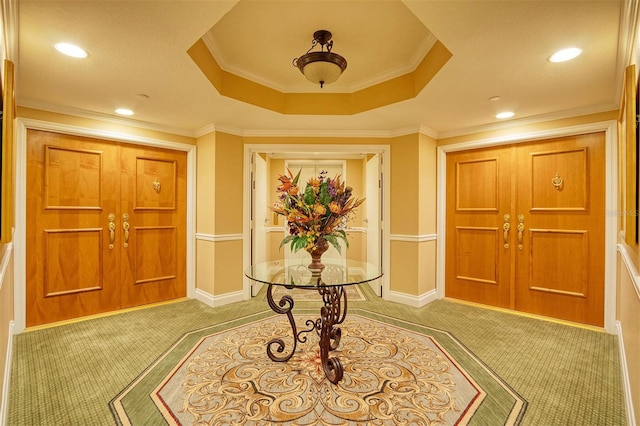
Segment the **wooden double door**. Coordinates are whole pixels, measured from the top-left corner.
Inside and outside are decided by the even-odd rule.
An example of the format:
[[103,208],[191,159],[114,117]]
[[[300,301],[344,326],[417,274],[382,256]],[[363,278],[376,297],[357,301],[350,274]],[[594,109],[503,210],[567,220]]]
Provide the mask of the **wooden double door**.
[[29,129],[27,137],[27,242],[26,325],[32,326],[182,297],[186,294],[186,153],[131,145],[77,136]]
[[605,133],[594,133],[501,147],[451,153],[447,155],[446,296],[484,304],[597,326],[604,325],[605,197]]

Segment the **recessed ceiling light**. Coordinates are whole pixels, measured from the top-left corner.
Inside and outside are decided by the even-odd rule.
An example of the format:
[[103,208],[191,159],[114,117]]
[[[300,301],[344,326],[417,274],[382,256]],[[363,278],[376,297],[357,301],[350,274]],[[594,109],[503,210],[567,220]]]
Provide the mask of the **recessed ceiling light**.
[[496,101],[500,99],[500,96],[496,96],[498,95],[494,96],[491,96],[488,100],[492,101]]
[[513,117],[515,115],[514,112],[508,111],[504,111],[506,112],[501,112],[496,115],[496,118],[501,119],[505,119]]
[[581,54],[582,50],[578,48],[573,47],[558,51],[549,57],[549,61],[555,63],[568,61],[575,58]]
[[57,43],[54,47],[61,53],[76,58],[85,58],[89,55],[85,50],[75,45],[67,43]]
[[130,116],[134,114],[135,113],[131,110],[126,108],[119,108],[115,110],[116,113],[120,115]]

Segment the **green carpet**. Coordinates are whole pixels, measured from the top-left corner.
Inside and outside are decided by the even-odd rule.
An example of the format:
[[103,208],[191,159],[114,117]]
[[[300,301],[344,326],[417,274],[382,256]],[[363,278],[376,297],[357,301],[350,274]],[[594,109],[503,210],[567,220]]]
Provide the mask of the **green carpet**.
[[[193,300],[186,301],[15,335],[8,413],[8,425],[24,426],[39,425],[110,425],[115,423],[108,403],[164,353],[185,333],[263,311],[267,306],[260,295],[252,300],[214,308]],[[596,425],[621,426],[626,424],[626,418],[616,336],[604,333],[443,300],[439,300],[419,309],[376,299],[365,285],[360,287],[370,300],[350,303],[350,310],[358,308],[449,332],[529,403],[521,425],[549,426],[558,425]],[[316,302],[303,302],[295,306],[300,311],[317,306]]]

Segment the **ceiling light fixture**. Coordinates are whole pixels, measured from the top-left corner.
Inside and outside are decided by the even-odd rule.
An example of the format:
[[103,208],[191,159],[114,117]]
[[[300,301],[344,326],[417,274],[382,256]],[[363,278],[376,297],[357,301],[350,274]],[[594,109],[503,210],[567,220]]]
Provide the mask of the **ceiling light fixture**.
[[578,48],[573,47],[558,51],[549,57],[549,61],[555,63],[568,61],[575,58],[581,54],[582,50]]
[[67,43],[58,43],[53,47],[61,53],[75,58],[85,58],[89,55],[85,50],[75,45]]
[[504,111],[506,112],[501,112],[496,115],[496,118],[501,119],[505,119],[513,117],[515,115],[514,112],[508,111]]
[[[347,62],[345,58],[338,54],[332,52],[333,41],[331,32],[324,30],[319,30],[314,33],[311,48],[303,55],[293,60],[293,65],[297,67],[309,81],[315,84],[319,84],[321,88],[326,84],[334,83],[347,67]],[[321,47],[321,51],[310,52],[318,43]]]
[[116,113],[120,115],[129,116],[134,115],[134,113],[132,110],[125,108],[119,108],[115,110]]

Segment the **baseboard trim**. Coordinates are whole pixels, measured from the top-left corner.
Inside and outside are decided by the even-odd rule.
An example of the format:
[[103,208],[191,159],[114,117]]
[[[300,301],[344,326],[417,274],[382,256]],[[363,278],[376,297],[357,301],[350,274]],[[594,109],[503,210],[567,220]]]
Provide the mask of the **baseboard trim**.
[[616,321],[617,334],[619,345],[620,362],[621,366],[621,372],[623,380],[623,384],[627,417],[629,426],[636,426],[635,415],[633,405],[631,387],[627,365],[625,349],[622,330],[622,325],[620,321]]
[[414,307],[421,307],[426,305],[432,302],[438,298],[435,289],[418,296],[411,295],[404,293],[391,290],[387,299],[387,300],[407,305]]
[[216,296],[204,291],[200,289],[196,289],[195,294],[195,299],[200,301],[212,307],[223,306],[232,303],[238,302],[244,300],[244,295],[242,291],[234,292]]
[[10,377],[11,373],[13,356],[12,355],[13,351],[14,321],[9,321],[9,329],[7,345],[7,350],[4,369],[4,377],[2,387],[2,398],[0,404],[0,424],[5,425],[7,424],[8,407],[10,386]]

